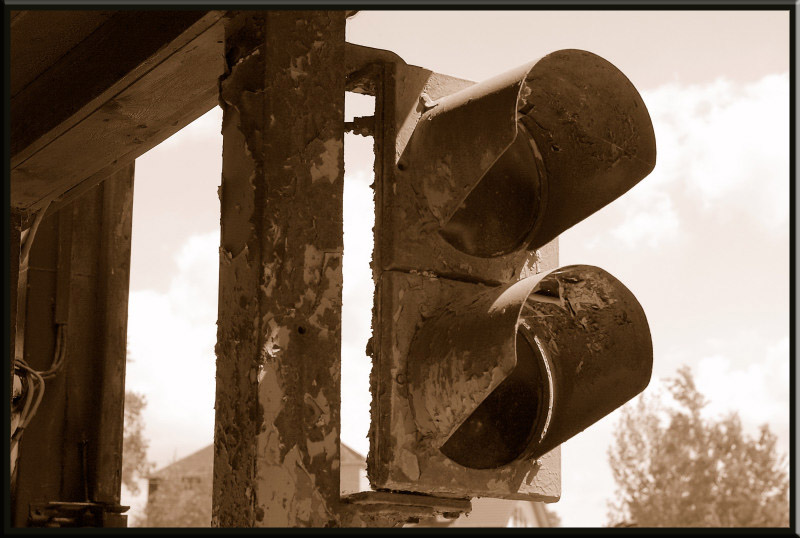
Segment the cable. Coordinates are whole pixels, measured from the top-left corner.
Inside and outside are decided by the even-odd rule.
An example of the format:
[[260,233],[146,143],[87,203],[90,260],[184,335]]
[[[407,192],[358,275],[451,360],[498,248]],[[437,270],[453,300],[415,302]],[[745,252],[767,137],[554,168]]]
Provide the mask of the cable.
[[[23,414],[24,415],[30,407],[33,400],[34,395],[35,391],[31,386],[26,389],[24,388],[22,389],[25,395],[25,403],[20,414],[20,420],[19,424],[22,424],[22,418],[24,418]],[[14,432],[15,436],[20,429],[18,425]],[[26,384],[30,384],[27,377],[24,380]],[[15,368],[18,368],[15,360]],[[14,439],[14,436],[12,436],[12,443]]]
[[53,362],[48,370],[39,372],[42,378],[47,379],[54,377],[59,372],[63,365],[67,347],[66,342],[65,324],[58,324],[56,349]]
[[[44,395],[45,389],[45,385],[44,380],[39,372],[30,367],[23,359],[15,359],[15,367],[24,370],[30,375],[26,377],[27,390],[28,395],[20,417],[20,422],[11,438],[12,450],[19,441],[24,430],[28,425],[37,411]],[[36,393],[35,403],[30,405],[34,393]]]
[[[15,357],[14,362],[15,370],[20,370],[28,373],[24,376],[26,397],[25,402],[21,411],[19,424],[11,437],[11,449],[14,450],[19,442],[25,429],[35,415],[42,401],[45,391],[45,379],[49,379],[57,375],[63,366],[66,354],[66,339],[65,324],[58,324],[56,339],[56,347],[52,363],[48,369],[42,372],[36,370],[30,367],[24,359]],[[26,267],[34,239],[39,226],[50,204],[49,200],[39,212],[30,228],[24,232],[24,237],[21,237],[20,268]]]
[[42,209],[38,213],[30,229],[25,231],[26,232],[24,242],[23,242],[20,254],[20,266],[26,265],[36,232],[51,202],[49,200]]
[[[26,377],[27,385],[27,395],[25,404],[21,413],[20,424],[12,437],[12,442],[20,437],[24,429],[30,422],[37,411],[43,397],[45,389],[45,379],[49,379],[57,375],[63,366],[66,354],[66,337],[64,324],[59,324],[57,334],[56,350],[54,355],[54,359],[50,367],[44,371],[38,371],[30,367],[23,359],[19,358],[15,359],[15,368],[27,371],[31,378]],[[32,394],[37,393],[36,401],[31,407]],[[33,383],[38,383],[38,386]]]

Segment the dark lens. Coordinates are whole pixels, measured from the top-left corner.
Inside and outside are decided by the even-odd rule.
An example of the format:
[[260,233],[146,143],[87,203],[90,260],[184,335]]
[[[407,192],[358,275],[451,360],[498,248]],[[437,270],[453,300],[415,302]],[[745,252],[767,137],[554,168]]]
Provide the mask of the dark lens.
[[479,257],[492,257],[509,253],[522,247],[532,230],[538,213],[539,195],[539,178],[532,151],[526,136],[521,134],[485,175],[466,199],[462,207],[454,213],[450,220],[440,231],[440,235],[453,246],[464,253]]
[[509,376],[495,389],[451,436],[441,448],[442,453],[454,461],[466,467],[477,469],[497,468],[512,462],[520,456],[527,448],[537,424],[537,417],[542,404],[543,394],[538,356],[524,337],[518,333],[517,340],[517,364]]

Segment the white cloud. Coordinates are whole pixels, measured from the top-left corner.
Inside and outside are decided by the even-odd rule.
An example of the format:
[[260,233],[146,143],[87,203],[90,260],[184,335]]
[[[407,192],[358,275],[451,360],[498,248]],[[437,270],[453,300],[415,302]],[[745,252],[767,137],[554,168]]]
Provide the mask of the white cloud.
[[354,117],[368,116],[374,113],[375,101],[375,97],[373,96],[350,92],[346,92],[345,97],[345,121],[352,121]]
[[671,199],[666,193],[652,189],[634,193],[627,205],[625,221],[611,229],[611,234],[616,238],[623,241],[629,248],[634,248],[638,245],[644,244],[651,248],[657,247],[662,241],[675,239],[678,235],[679,227],[679,220]]
[[679,183],[683,194],[706,210],[725,220],[743,215],[755,222],[762,223],[771,231],[788,224],[789,150],[789,73],[767,75],[754,83],[739,85],[721,78],[710,84],[686,86],[670,84],[642,94],[652,116],[658,147],[657,173],[644,181],[662,183],[665,187],[674,182]]
[[175,312],[188,321],[202,323],[206,325],[212,320],[216,322],[217,312],[218,263],[219,230],[207,234],[191,236],[175,257],[178,268],[179,278],[173,279],[169,292]]
[[[575,227],[584,248],[593,249],[619,241],[629,250],[641,247],[657,248],[699,232],[687,222],[696,213],[702,221],[755,228],[771,235],[788,232],[789,194],[789,96],[788,73],[768,75],[751,84],[741,85],[722,79],[703,85],[683,85],[672,83],[641,94],[652,118],[657,143],[657,163],[653,172],[622,197]],[[567,231],[564,238],[577,234]]]
[[[373,139],[347,133],[345,137],[345,178],[343,198],[344,216],[343,302],[342,325],[341,402],[341,442],[365,456],[370,446],[367,439],[370,420],[370,408],[369,375],[372,364],[365,351],[371,332],[371,322],[374,288],[370,264],[373,246],[374,206],[373,191],[370,185],[373,181]],[[348,120],[355,116],[370,115],[374,109],[374,97],[348,93],[346,94],[345,111]]]
[[151,290],[131,291],[129,301],[128,342],[132,362],[128,363],[125,388],[145,393],[148,404],[144,411],[145,433],[150,440],[149,457],[159,467],[168,464],[175,457],[180,458],[213,441],[214,420],[216,319],[219,231],[191,237],[175,255],[178,269],[166,293],[159,293]]
[[710,355],[700,360],[695,368],[695,379],[698,390],[706,396],[710,402],[704,410],[708,417],[719,417],[729,412],[737,411],[748,434],[755,435],[760,424],[767,423],[772,431],[779,436],[779,449],[788,454],[789,425],[789,337],[787,336],[769,346],[763,345],[763,356],[757,356],[745,367],[736,368],[729,358],[721,354]]

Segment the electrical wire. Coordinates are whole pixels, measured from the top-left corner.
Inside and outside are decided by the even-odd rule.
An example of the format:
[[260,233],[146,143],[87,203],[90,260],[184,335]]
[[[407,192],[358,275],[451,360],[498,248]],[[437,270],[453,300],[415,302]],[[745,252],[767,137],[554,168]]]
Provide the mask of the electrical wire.
[[[44,380],[38,371],[32,368],[22,359],[15,359],[15,367],[23,370],[27,372],[26,380],[28,396],[26,399],[26,403],[20,415],[20,421],[15,432],[11,438],[12,450],[19,441],[23,432],[30,422],[37,411],[44,395],[45,389],[45,385]],[[35,402],[31,405],[30,403],[33,399],[33,394],[35,394]]]
[[48,370],[39,372],[42,378],[47,379],[54,377],[59,372],[63,365],[66,352],[66,339],[65,324],[58,324],[56,349],[53,362]]
[[[23,416],[27,411],[30,407],[32,403],[35,391],[31,386],[26,389],[24,387],[20,390],[25,394],[25,402],[23,406],[22,411],[20,414],[20,419],[19,424],[22,424],[22,420]],[[26,376],[24,379],[25,384],[29,384],[28,378]],[[20,429],[18,425],[15,429],[14,435]],[[17,366],[16,361],[15,362],[15,368],[19,367],[21,370],[21,366]],[[12,442],[14,438],[12,435]]]
[[22,244],[20,255],[20,266],[26,266],[28,258],[36,232],[51,202],[49,200],[42,209],[38,213],[32,225],[29,230],[25,230],[25,236],[24,241]]
[[[45,393],[45,379],[50,379],[59,373],[63,366],[66,354],[66,335],[65,324],[58,324],[56,339],[56,347],[52,363],[46,371],[39,371],[29,366],[23,358],[14,358],[14,365],[15,371],[20,371],[20,376],[25,382],[24,392],[26,393],[25,402],[20,413],[19,422],[11,438],[11,447],[12,453],[18,444],[26,427],[28,426],[38,410]],[[50,204],[49,200],[46,205],[40,210],[29,230],[26,230],[21,238],[20,263],[20,268],[26,267],[33,242],[39,226]]]
[[[58,374],[64,364],[66,353],[66,333],[64,324],[58,324],[56,348],[52,365],[45,371],[38,371],[29,366],[24,359],[16,358],[14,362],[15,368],[28,373],[25,377],[26,385],[26,400],[20,415],[20,421],[11,439],[12,449],[19,441],[24,430],[28,425],[36,413],[43,398],[45,390],[45,379],[49,379]],[[32,403],[34,394],[36,395],[34,404]]]

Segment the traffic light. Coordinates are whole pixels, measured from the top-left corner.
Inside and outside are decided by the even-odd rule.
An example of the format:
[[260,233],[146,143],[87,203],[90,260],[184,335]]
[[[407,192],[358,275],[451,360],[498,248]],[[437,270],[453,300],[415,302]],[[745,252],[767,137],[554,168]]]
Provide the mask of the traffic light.
[[372,487],[455,497],[485,496],[517,499],[558,500],[559,445],[643,391],[652,371],[652,345],[646,317],[635,297],[622,283],[602,269],[588,265],[546,266],[557,254],[556,236],[622,195],[652,171],[655,164],[655,137],[647,109],[632,83],[609,62],[587,51],[562,50],[476,85],[393,60],[382,86],[382,111],[376,111],[376,137],[383,145],[384,165],[376,165],[376,296],[373,320],[372,418],[368,472]]

